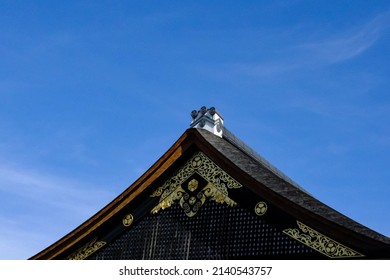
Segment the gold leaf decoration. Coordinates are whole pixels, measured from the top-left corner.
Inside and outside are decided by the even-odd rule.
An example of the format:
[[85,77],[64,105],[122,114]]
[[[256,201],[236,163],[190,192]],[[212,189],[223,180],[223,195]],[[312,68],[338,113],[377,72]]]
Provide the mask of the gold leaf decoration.
[[343,258],[360,257],[364,257],[364,255],[336,241],[324,235],[304,224],[298,221],[297,220],[298,228],[291,228],[283,230],[283,232],[298,241],[319,252],[331,258]]
[[263,201],[261,201],[257,203],[254,210],[256,214],[256,215],[260,216],[264,215],[267,211],[268,207],[266,203]]
[[193,217],[203,205],[205,203],[206,199],[206,198],[202,191],[199,191],[195,196],[191,195],[186,192],[183,195],[180,200],[180,205],[184,210],[185,214],[189,217]]
[[198,187],[198,181],[196,179],[192,179],[189,183],[188,185],[188,189],[192,192],[196,190]]
[[[154,207],[151,211],[152,214],[156,214],[161,210],[168,208],[178,201],[187,216],[193,217],[203,205],[206,201],[206,197],[218,203],[225,203],[230,206],[235,206],[236,204],[232,199],[228,197],[228,189],[234,189],[243,187],[239,183],[219,167],[201,152],[198,152],[188,161],[170,178],[150,196],[153,197],[160,197],[159,204]],[[185,181],[191,178],[195,173],[207,181],[207,185],[203,189],[199,190],[199,182],[194,178],[189,181],[185,189],[181,186]]]
[[196,172],[209,182],[210,182],[217,186],[225,185],[229,189],[241,188],[243,186],[235,180],[207,157],[202,152],[198,152],[182,167],[169,179],[151,195],[153,197],[166,196],[173,191],[191,176]]
[[173,205],[175,201],[180,200],[185,192],[179,185],[176,189],[172,190],[171,189],[167,190],[164,191],[163,195],[161,195],[160,201],[158,205],[154,207],[151,211],[152,214],[156,214],[161,210],[167,209]]
[[228,193],[225,186],[220,186],[220,188],[217,188],[214,184],[210,183],[208,183],[208,184],[203,190],[204,193],[206,197],[208,197],[216,202],[221,204],[225,203],[229,206],[234,206],[237,204],[233,200],[228,197]]
[[81,248],[74,253],[67,257],[68,260],[82,260],[86,258],[98,250],[106,244],[106,242],[104,241],[97,241],[97,238],[94,239],[86,244]]
[[122,222],[125,227],[129,227],[132,223],[134,219],[132,215],[133,214],[129,214],[125,215],[122,221]]

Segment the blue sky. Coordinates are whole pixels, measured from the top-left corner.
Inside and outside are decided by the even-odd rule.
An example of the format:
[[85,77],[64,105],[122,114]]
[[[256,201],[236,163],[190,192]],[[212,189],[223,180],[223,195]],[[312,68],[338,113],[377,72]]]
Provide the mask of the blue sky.
[[390,112],[390,3],[386,1],[114,1],[0,1],[0,259],[26,259],[62,237],[113,199],[153,164],[189,126],[193,109],[215,106],[224,117],[226,127],[295,181],[323,202],[359,222],[390,237],[390,130],[389,126]]

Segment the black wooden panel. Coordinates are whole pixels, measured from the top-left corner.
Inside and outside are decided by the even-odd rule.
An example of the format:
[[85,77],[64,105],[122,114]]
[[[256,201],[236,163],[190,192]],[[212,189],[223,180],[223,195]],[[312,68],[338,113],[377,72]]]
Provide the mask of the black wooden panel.
[[321,257],[317,252],[284,234],[269,223],[257,216],[253,212],[239,206],[233,207],[217,204],[213,201],[207,201],[195,217],[190,218],[185,215],[182,208],[177,204],[168,209],[162,211],[156,215],[148,215],[132,226],[128,230],[91,256],[89,259],[266,259],[308,259]]

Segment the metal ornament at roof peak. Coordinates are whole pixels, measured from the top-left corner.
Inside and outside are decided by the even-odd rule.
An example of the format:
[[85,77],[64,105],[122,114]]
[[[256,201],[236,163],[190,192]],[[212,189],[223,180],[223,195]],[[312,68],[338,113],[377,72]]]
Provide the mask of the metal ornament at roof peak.
[[222,116],[218,113],[214,107],[208,108],[204,106],[199,110],[193,110],[191,113],[192,121],[190,127],[193,128],[199,128],[207,130],[220,137],[222,137],[223,129],[223,120]]

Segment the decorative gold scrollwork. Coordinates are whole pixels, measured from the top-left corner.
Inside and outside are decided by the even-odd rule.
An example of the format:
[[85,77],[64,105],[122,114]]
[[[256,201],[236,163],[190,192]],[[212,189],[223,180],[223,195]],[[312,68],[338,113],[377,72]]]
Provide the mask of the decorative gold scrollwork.
[[161,196],[159,204],[152,209],[150,213],[155,214],[162,210],[166,209],[172,206],[172,203],[173,205],[175,201],[180,200],[185,192],[179,185],[177,188],[167,195],[163,195]]
[[[181,198],[179,203],[182,208],[184,209],[185,214],[189,217],[193,217],[203,205],[205,203],[206,199],[205,194],[204,196],[203,192],[198,192],[195,196],[191,195],[186,192],[185,191],[183,195]],[[194,181],[193,179],[191,182]]]
[[261,201],[257,203],[254,209],[254,210],[256,214],[256,215],[260,216],[264,215],[267,211],[268,207],[266,203],[263,201]]
[[[203,205],[206,201],[206,197],[218,203],[225,203],[230,206],[234,206],[237,204],[232,199],[228,197],[228,189],[242,188],[242,186],[201,152],[197,152],[191,159],[150,196],[155,197],[160,197],[159,204],[152,209],[150,213],[155,214],[161,210],[168,208],[176,202],[174,201],[179,201],[180,206],[184,209],[185,214],[190,217],[193,217]],[[196,173],[208,182],[208,183],[203,189],[199,190],[199,182],[194,178],[189,181],[186,187],[187,191],[183,189],[182,184]]]
[[283,230],[283,234],[284,233],[313,249],[331,258],[339,258],[360,257],[364,257],[364,255],[324,235],[304,224],[298,221],[297,220],[298,228],[291,228]]
[[216,202],[221,204],[225,203],[229,206],[236,206],[236,202],[232,200],[232,199],[228,197],[228,192],[224,186],[220,186],[218,189],[214,184],[210,183],[203,189],[205,196]]
[[132,214],[129,214],[125,215],[122,221],[122,222],[125,227],[129,227],[132,223],[134,218],[133,218]]
[[86,258],[98,250],[106,244],[106,242],[104,241],[97,241],[97,238],[94,239],[86,244],[81,248],[74,253],[68,256],[67,259],[70,260],[82,260]]

